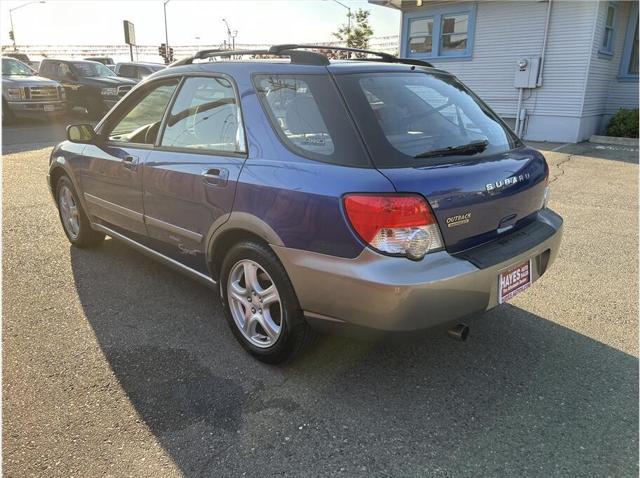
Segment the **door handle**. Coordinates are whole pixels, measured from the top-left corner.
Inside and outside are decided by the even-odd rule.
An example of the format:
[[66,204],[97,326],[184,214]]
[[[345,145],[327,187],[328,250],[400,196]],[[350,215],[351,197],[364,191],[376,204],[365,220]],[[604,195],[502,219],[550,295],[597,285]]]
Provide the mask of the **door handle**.
[[135,170],[137,166],[138,162],[138,157],[130,156],[132,155],[128,155],[123,157],[122,162],[124,167],[128,169]]
[[208,185],[217,186],[226,186],[228,179],[228,175],[229,173],[227,169],[219,168],[212,168],[202,172],[203,181]]

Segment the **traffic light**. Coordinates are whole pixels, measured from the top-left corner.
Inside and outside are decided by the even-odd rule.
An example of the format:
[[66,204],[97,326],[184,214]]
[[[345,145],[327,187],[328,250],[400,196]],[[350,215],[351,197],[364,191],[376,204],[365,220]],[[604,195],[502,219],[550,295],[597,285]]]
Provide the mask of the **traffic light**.
[[169,47],[168,57],[168,61],[171,62],[175,61],[174,60],[174,52],[173,47]]
[[12,31],[13,30],[9,31],[9,37],[13,42],[15,39],[14,32]]
[[165,59],[166,59],[167,52],[166,45],[165,43],[161,43],[161,44],[158,49],[158,52],[161,57]]

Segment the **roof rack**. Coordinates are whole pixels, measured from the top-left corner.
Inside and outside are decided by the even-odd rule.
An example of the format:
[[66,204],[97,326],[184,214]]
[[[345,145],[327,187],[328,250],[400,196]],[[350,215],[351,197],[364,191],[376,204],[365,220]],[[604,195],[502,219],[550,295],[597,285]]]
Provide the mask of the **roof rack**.
[[[433,67],[431,63],[421,60],[398,57],[388,53],[356,48],[335,46],[311,44],[285,44],[272,46],[269,51],[277,52],[283,50],[310,49],[337,51],[341,51],[371,55],[380,58],[383,62],[409,64],[418,66]],[[367,58],[351,58],[352,60],[371,61],[379,61]]]
[[[329,60],[324,54],[308,50],[318,50],[341,51],[371,55],[377,57],[383,62],[407,64],[419,66],[434,67],[431,63],[425,61],[413,59],[397,57],[387,53],[355,48],[334,46],[320,45],[290,44],[275,45],[266,50],[233,50],[211,49],[199,51],[192,56],[176,61],[168,66],[172,67],[192,64],[194,60],[219,57],[258,55],[287,56],[291,58],[291,62],[297,64],[317,65],[324,66],[329,65]],[[353,58],[353,60],[366,61],[378,61],[368,58]]]
[[287,45],[278,45],[265,50],[222,50],[218,49],[202,50],[191,56],[175,62],[169,65],[170,67],[186,65],[192,64],[194,60],[199,59],[222,57],[258,55],[287,56],[291,58],[292,63],[325,66],[329,64],[328,58],[323,54],[310,51],[284,48]]

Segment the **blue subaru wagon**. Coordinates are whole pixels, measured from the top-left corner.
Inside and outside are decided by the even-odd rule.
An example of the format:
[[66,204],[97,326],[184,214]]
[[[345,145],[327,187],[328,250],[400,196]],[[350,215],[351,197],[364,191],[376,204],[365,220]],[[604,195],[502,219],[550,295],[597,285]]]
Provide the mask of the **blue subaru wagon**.
[[[69,125],[66,140],[52,151],[48,180],[67,238],[77,247],[97,246],[108,234],[220,291],[230,328],[243,347],[260,360],[273,363],[289,359],[308,345],[318,330],[376,329],[386,331],[408,331],[445,325],[451,335],[464,340],[469,329],[461,321],[511,299],[545,273],[559,251],[563,220],[547,207],[549,169],[541,153],[524,145],[494,112],[454,76],[423,62],[374,52],[320,46],[282,45],[259,51],[202,51],[154,74],[131,90],[97,125]],[[328,61],[325,52],[334,49],[345,59]]]

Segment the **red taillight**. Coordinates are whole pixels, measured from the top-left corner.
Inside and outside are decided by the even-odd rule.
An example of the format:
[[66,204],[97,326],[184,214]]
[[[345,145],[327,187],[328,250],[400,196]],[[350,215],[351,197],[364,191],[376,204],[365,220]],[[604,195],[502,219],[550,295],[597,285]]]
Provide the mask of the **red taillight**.
[[442,248],[442,243],[436,220],[427,203],[422,197],[414,195],[383,195],[349,194],[344,197],[344,205],[347,216],[352,226],[361,239],[379,251],[392,254],[405,255],[413,259],[418,259],[424,256],[429,250]]

